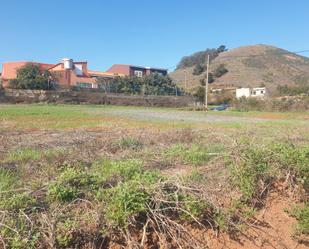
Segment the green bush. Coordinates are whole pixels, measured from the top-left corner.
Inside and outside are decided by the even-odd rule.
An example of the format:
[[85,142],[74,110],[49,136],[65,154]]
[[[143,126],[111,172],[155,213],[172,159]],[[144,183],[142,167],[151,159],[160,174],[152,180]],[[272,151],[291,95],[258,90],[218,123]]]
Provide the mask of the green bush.
[[304,187],[305,191],[309,192],[309,167],[308,169],[309,161],[309,148],[301,146],[297,147],[290,143],[274,143],[264,147],[246,146],[240,151],[242,158],[241,162],[238,162],[232,165],[231,170],[233,181],[239,188],[242,194],[242,199],[244,202],[248,202],[262,198],[271,187],[273,182],[276,180],[290,176],[290,181],[295,181],[297,182],[292,182],[300,185]]
[[96,175],[98,179],[99,182],[103,184],[107,181],[111,181],[115,179],[117,180],[121,180],[126,181],[131,179],[136,175],[143,173],[142,168],[143,164],[142,161],[138,160],[118,160],[112,161],[102,158],[104,159],[100,160],[94,164],[92,171],[92,173]]
[[308,168],[309,162],[309,146],[302,147],[304,146],[295,146],[291,143],[278,143],[273,146],[273,150],[275,154],[277,163],[279,163],[281,169],[292,175],[292,177],[296,177],[296,179],[304,188],[306,192],[309,192],[309,166]]
[[180,194],[177,201],[179,201],[181,207],[184,211],[180,213],[180,218],[183,220],[191,222],[195,219],[200,220],[205,213],[205,210],[209,207],[207,203],[199,198],[196,197],[192,195],[186,194]]
[[304,207],[297,206],[292,210],[292,214],[298,221],[297,227],[296,230],[296,235],[304,234],[305,235],[309,235],[309,203],[306,203]]
[[[259,198],[262,190],[261,188],[268,185],[271,181],[273,176],[272,168],[269,162],[268,154],[265,156],[266,150],[259,148],[247,148],[243,152],[243,157],[244,161],[240,164],[233,165],[232,170],[232,174],[234,178],[234,183],[239,187],[242,194],[242,199],[244,202],[248,202],[255,198]],[[259,186],[262,182],[263,186]]]
[[129,225],[129,218],[142,214],[146,209],[146,204],[150,201],[150,196],[148,192],[142,187],[141,182],[135,181],[128,181],[130,182],[120,183],[115,187],[105,192],[106,209],[105,212],[106,218],[115,225],[121,227],[125,227]]
[[56,226],[56,242],[59,247],[64,248],[68,248],[73,242],[75,238],[74,237],[74,233],[75,227],[76,225],[74,220],[69,219],[65,219],[65,220],[58,222]]
[[75,199],[84,197],[89,190],[96,188],[96,178],[92,175],[79,169],[77,169],[70,167],[66,167],[62,173],[57,177],[55,181],[51,183],[48,187],[48,197],[53,200],[56,200],[64,202],[71,201]]

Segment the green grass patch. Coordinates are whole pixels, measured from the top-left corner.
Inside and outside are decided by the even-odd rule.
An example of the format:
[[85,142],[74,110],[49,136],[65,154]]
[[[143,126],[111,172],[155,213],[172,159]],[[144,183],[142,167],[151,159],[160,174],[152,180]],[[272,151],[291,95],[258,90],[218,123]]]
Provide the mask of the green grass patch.
[[120,148],[127,149],[131,149],[135,150],[139,149],[143,146],[142,142],[138,139],[133,137],[123,137],[116,143]]
[[304,207],[297,206],[291,211],[292,216],[296,218],[298,222],[296,229],[296,235],[302,235],[300,234],[309,235],[309,203],[307,202]]
[[188,164],[191,164],[197,166],[202,165],[207,163],[213,158],[219,154],[220,154],[224,153],[225,149],[223,145],[219,144],[212,144],[208,146],[207,147],[202,145],[196,144],[189,146],[182,144],[176,144],[172,146],[164,153],[165,157],[171,160],[177,159],[182,161]]

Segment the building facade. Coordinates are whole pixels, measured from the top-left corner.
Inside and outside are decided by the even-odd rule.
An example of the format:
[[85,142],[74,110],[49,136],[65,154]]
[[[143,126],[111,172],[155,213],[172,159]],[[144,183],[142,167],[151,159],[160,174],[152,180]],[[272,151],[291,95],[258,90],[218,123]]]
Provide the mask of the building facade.
[[236,89],[236,98],[240,98],[245,97],[245,98],[252,97],[261,97],[261,98],[266,96],[267,92],[266,88],[265,87],[262,87],[258,88],[240,88]]
[[167,69],[157,68],[146,67],[130,65],[120,64],[114,64],[111,68],[107,70],[107,72],[117,74],[121,74],[127,76],[132,76],[141,77],[152,74],[156,73],[161,75],[165,76],[168,74],[168,70]]
[[47,70],[53,73],[55,77],[55,84],[59,87],[63,87],[65,88],[74,86],[84,88],[98,88],[99,86],[96,79],[99,77],[109,79],[115,78],[117,76],[123,76],[122,74],[118,74],[101,72],[88,70],[88,64],[86,61],[80,62],[75,62],[71,59],[64,58],[60,63],[54,64],[50,64],[35,62],[11,62],[3,63],[1,78],[3,87],[5,88],[9,87],[9,81],[17,77],[17,70],[22,67],[29,63],[31,63],[39,66],[40,70],[44,71]]

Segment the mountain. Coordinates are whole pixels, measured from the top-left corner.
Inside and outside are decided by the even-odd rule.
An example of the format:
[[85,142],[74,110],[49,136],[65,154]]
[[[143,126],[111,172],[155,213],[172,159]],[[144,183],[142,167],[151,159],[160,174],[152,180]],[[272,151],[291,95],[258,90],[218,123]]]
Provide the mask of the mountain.
[[[222,63],[228,71],[228,72],[213,82],[210,86],[220,86],[253,87],[266,86],[271,93],[275,93],[278,85],[286,85],[290,86],[299,85],[309,85],[309,58],[272,46],[260,44],[259,45],[245,46],[233,49],[220,53],[212,62],[210,66],[210,72],[213,72]],[[200,80],[205,78],[205,72],[200,75],[193,75],[194,66],[190,67],[177,69],[174,72],[170,73],[170,77],[179,85],[190,90],[191,90],[200,85]],[[185,85],[185,77],[187,77],[187,88]]]

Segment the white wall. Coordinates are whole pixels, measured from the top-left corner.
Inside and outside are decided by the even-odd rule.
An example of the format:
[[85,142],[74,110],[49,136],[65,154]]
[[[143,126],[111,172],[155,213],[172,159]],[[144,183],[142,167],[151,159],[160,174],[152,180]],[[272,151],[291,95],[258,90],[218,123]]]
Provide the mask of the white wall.
[[238,88],[240,89],[236,89],[236,98],[246,97],[250,97],[251,96],[251,92],[250,88]]
[[75,64],[75,71],[76,75],[81,76],[83,75],[82,65],[83,66],[82,64]]
[[253,88],[251,92],[251,96],[256,97],[262,97],[266,95],[266,88],[262,87],[264,88]]

